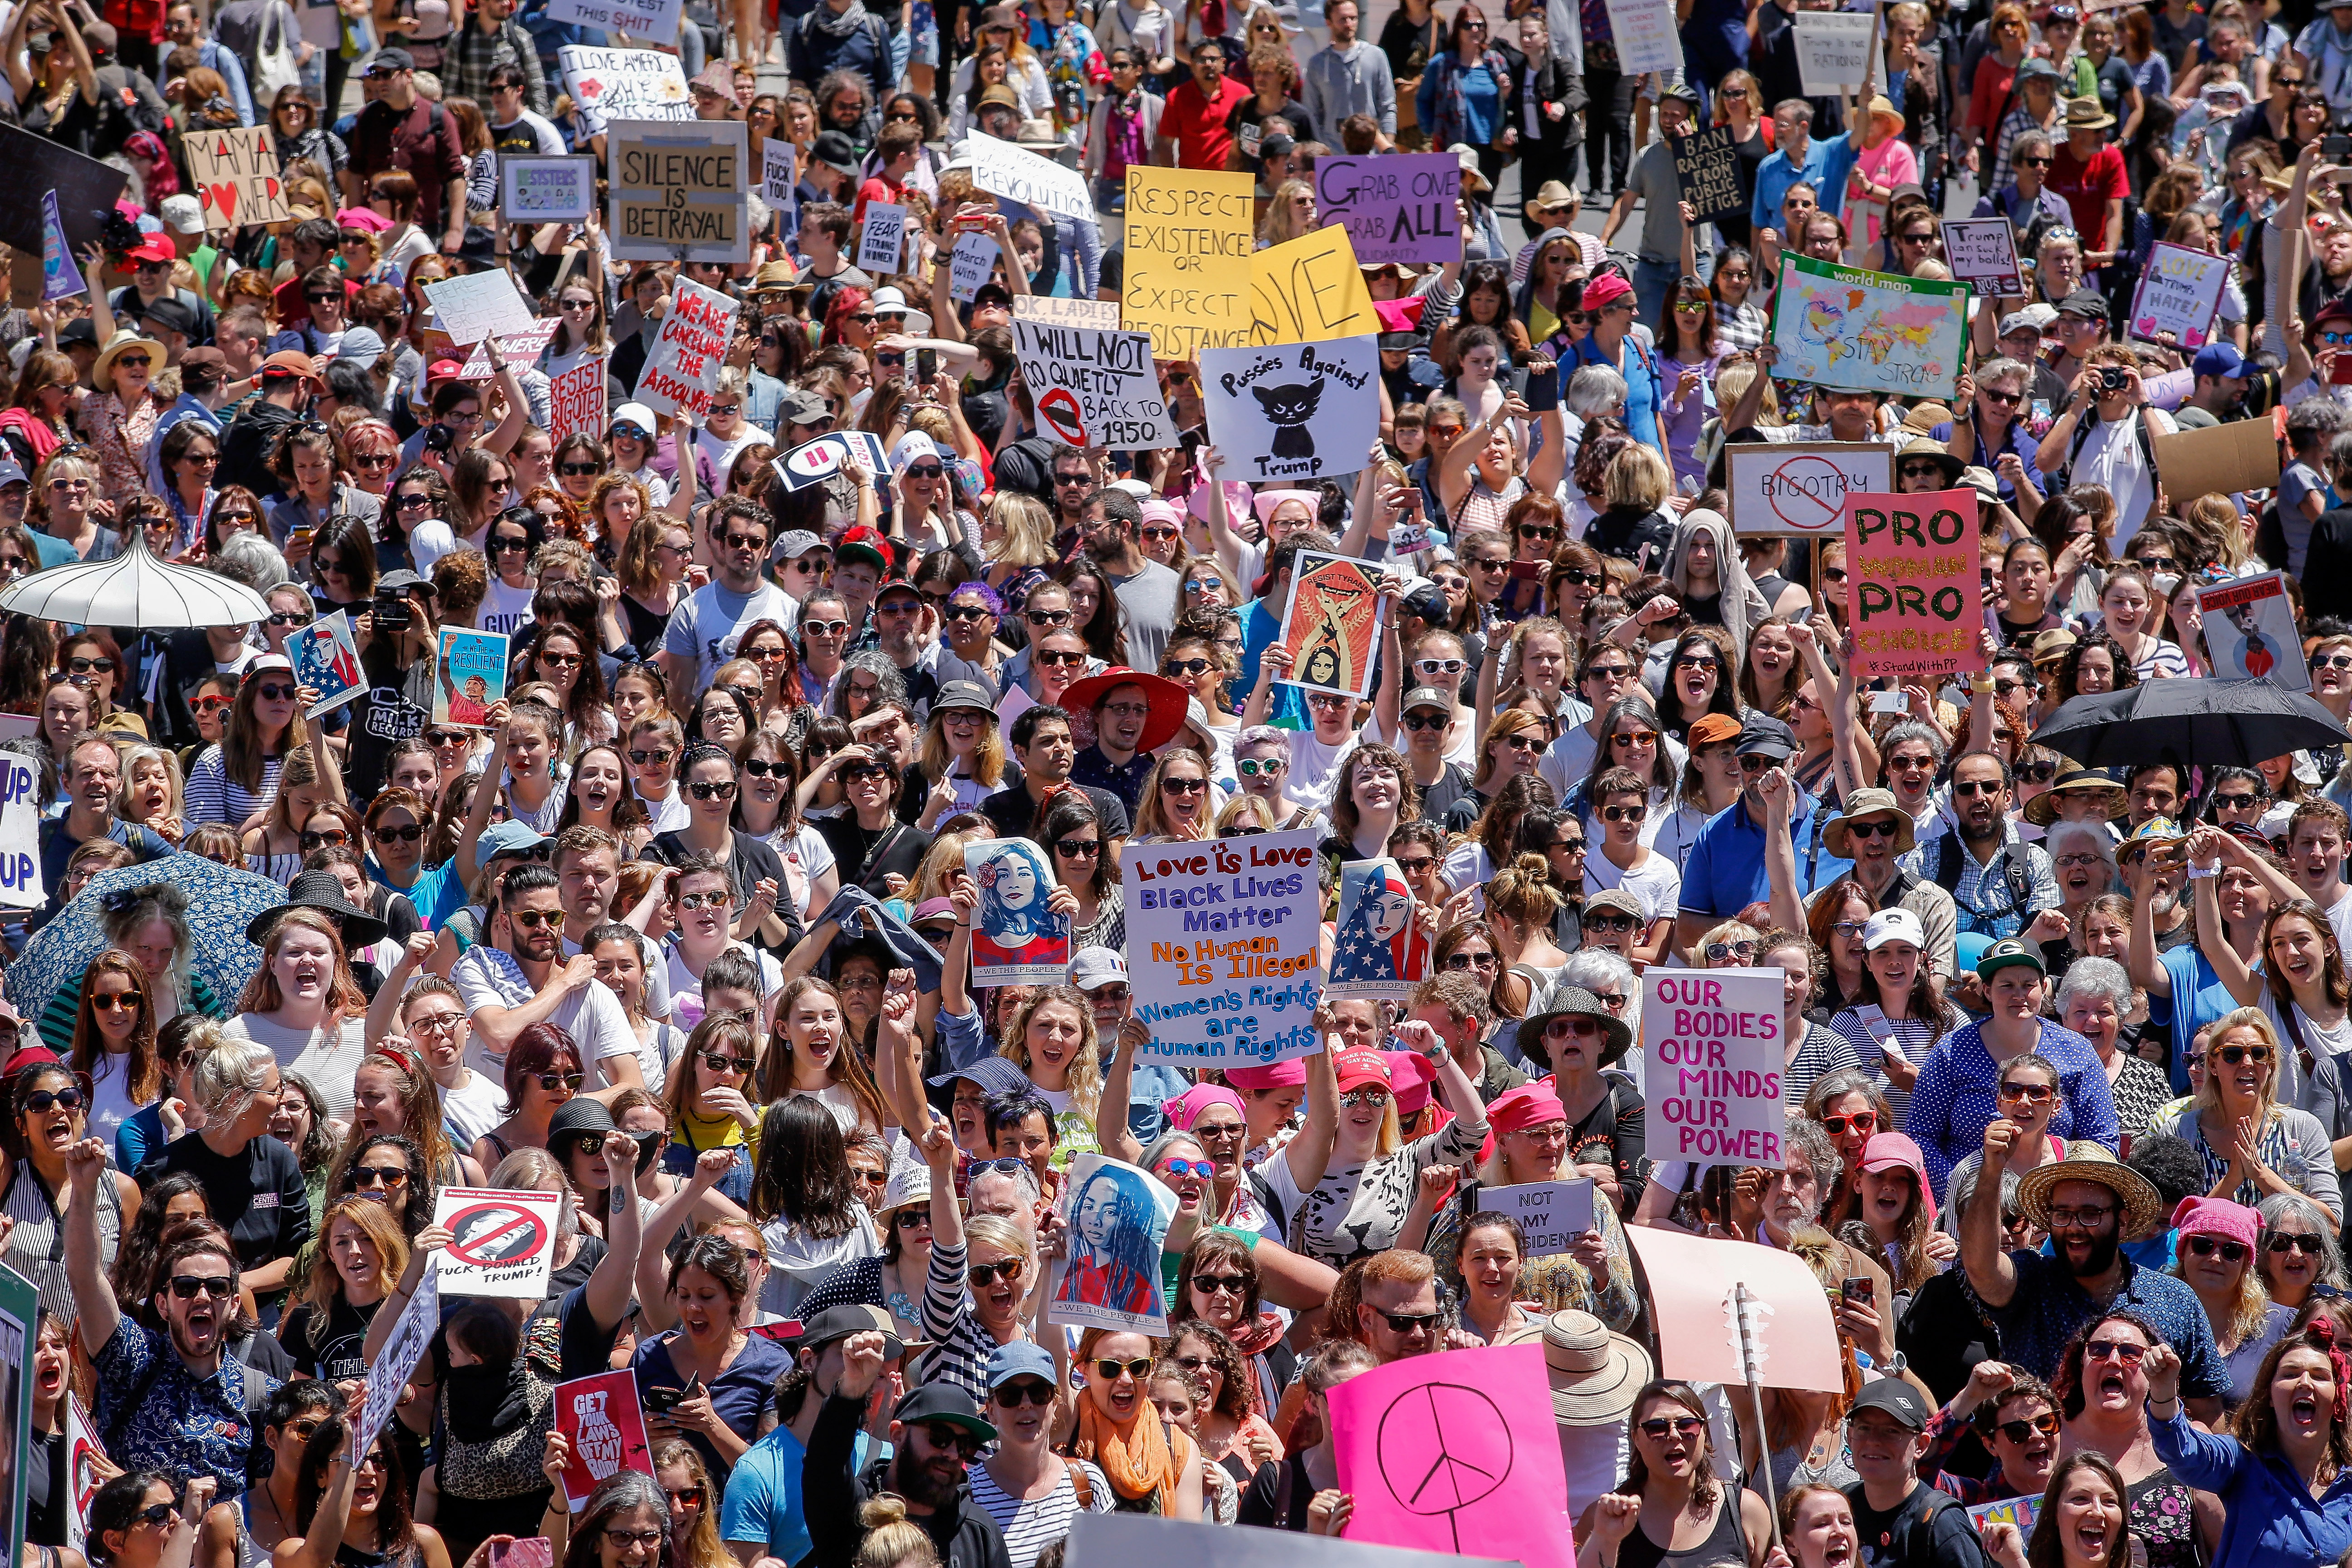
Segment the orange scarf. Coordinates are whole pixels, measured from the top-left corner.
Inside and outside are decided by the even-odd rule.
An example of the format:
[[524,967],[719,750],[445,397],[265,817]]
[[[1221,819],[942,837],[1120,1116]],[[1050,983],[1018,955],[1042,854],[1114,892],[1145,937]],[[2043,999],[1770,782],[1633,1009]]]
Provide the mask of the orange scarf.
[[1131,1500],[1157,1489],[1159,1515],[1171,1518],[1176,1480],[1191,1468],[1196,1453],[1191,1437],[1180,1430],[1168,1428],[1146,1398],[1139,1400],[1137,1414],[1122,1426],[1102,1412],[1093,1398],[1081,1395],[1076,1457],[1097,1463],[1120,1496]]

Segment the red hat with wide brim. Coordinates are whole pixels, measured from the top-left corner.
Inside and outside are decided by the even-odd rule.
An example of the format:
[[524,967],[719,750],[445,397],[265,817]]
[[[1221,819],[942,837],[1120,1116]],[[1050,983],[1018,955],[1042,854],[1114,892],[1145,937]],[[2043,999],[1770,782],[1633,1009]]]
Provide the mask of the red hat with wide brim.
[[1067,712],[1091,711],[1115,688],[1131,683],[1146,691],[1151,713],[1137,749],[1142,752],[1154,752],[1175,737],[1188,718],[1190,693],[1173,679],[1122,667],[1117,667],[1074,683],[1063,692],[1061,705]]

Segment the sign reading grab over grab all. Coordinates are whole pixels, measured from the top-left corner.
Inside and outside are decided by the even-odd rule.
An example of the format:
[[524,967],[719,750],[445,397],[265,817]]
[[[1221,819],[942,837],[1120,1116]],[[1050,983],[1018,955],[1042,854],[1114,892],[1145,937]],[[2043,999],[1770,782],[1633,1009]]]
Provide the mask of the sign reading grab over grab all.
[[35,908],[46,901],[38,840],[40,801],[35,765],[30,760],[0,752],[0,906]]
[[1784,1059],[1783,970],[1775,967],[1705,970],[1652,969],[1643,974],[1643,1038],[1646,1058],[1646,1091],[1652,1115],[1652,1156],[1703,1165],[1782,1167],[1785,1122],[1781,1081]]

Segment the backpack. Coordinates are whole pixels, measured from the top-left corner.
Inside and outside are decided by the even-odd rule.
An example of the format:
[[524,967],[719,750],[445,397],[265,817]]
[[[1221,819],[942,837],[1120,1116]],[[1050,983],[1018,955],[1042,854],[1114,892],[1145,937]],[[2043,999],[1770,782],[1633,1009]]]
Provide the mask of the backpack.
[[[1904,1503],[1900,1518],[1886,1542],[1875,1554],[1882,1561],[1908,1563],[1936,1562],[1934,1527],[1937,1519],[1953,1510],[1966,1511],[1966,1505],[1954,1496],[1922,1481]],[[1990,1562],[1973,1526],[1968,1531],[1969,1541],[1977,1542],[1979,1563]],[[1857,1484],[1849,1499],[1859,1508],[1862,1503]]]
[[[2147,415],[2147,406],[2134,409],[2137,440],[2152,480],[2159,479],[2152,443],[2152,432]],[[2073,466],[2089,437],[2095,421],[2079,418],[2058,476],[2063,483],[2070,483]]]
[[[1957,889],[1962,871],[1961,848],[1956,833],[1947,833],[1938,840],[1937,863],[1931,879],[1957,900]],[[2006,857],[2003,871],[2003,879],[2011,899],[2011,913],[2024,921],[2028,914],[2028,903],[2031,889],[2028,869],[2016,854]]]

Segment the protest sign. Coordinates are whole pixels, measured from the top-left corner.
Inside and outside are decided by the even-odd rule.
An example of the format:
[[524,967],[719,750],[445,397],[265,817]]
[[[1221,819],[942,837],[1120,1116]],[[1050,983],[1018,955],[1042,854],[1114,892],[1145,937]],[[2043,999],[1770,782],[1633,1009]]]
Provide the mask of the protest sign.
[[184,143],[192,184],[198,198],[206,231],[290,221],[294,216],[286,198],[273,130],[268,125],[191,130]]
[[2006,216],[1979,218],[1948,218],[1941,221],[1946,259],[1956,279],[1974,285],[1987,297],[2020,296],[2023,291],[2013,226]]
[[2147,263],[2142,269],[2129,314],[2131,336],[2153,342],[2160,332],[2171,331],[2181,349],[2194,351],[2210,340],[2232,263],[2228,257],[2158,240]]
[[88,286],[72,255],[65,233],[57,193],[52,190],[42,193],[44,242],[42,253],[43,299],[47,301],[88,292]]
[[[439,1279],[433,1268],[424,1269],[419,1285],[404,1306],[383,1346],[369,1367],[363,1390],[363,1421],[370,1439],[394,1417],[403,1393],[441,1324]],[[550,1194],[548,1200],[551,1209],[556,1199]]]
[[1255,253],[1251,263],[1252,344],[1264,345],[1319,342],[1380,333],[1381,330],[1346,229],[1334,225]]
[[1297,555],[1277,644],[1291,652],[1292,667],[1286,680],[1303,688],[1362,699],[1369,695],[1381,627],[1386,619],[1377,593],[1382,570],[1378,563],[1304,550]]
[[1678,33],[1675,0],[1607,0],[1606,9],[1612,24],[1621,70],[1629,74],[1679,70],[1685,61]]
[[554,1426],[567,1440],[571,1453],[562,1477],[567,1510],[576,1513],[583,1507],[597,1484],[625,1469],[655,1475],[643,1415],[642,1402],[634,1370],[624,1369],[560,1383],[552,1389]]
[[1249,342],[1248,266],[1254,250],[1253,177],[1245,174],[1202,172],[1131,165],[1127,172],[1125,266],[1120,303],[1124,325],[1151,334],[1155,359],[1196,361],[1202,350]]
[[1147,334],[1139,331],[1104,331],[1062,326],[1034,320],[1017,319],[1011,324],[1024,381],[1034,397],[1041,432],[1065,446],[1139,451],[1176,446],[1179,437],[1165,407]]
[[436,1204],[434,1224],[451,1230],[453,1240],[437,1253],[439,1288],[448,1295],[511,1298],[532,1300],[543,1300],[553,1251],[558,1211],[558,1194],[520,1190],[447,1187],[441,1189]]
[[1130,847],[1126,858],[1128,908],[1126,949],[1136,1017],[1152,1028],[1138,1060],[1255,1067],[1310,1055],[1323,1047],[1310,1017],[1323,990],[1320,949],[1321,900],[1314,859],[1317,839],[1311,831],[1302,830],[1193,843]]
[[572,23],[593,28],[599,28],[647,44],[674,44],[677,38],[684,0],[549,0],[545,13],[550,21]]
[[1328,995],[1404,999],[1429,973],[1431,932],[1414,919],[1415,899],[1400,868],[1391,858],[1349,862],[1341,867],[1339,910]]
[[301,627],[289,638],[285,649],[294,668],[298,686],[314,688],[320,699],[305,711],[305,718],[314,718],[343,706],[367,689],[368,682],[361,668],[349,610],[342,610]]
[[1227,473],[1253,484],[1352,473],[1363,467],[1368,447],[1378,438],[1380,405],[1378,339],[1365,336],[1332,342],[1268,347],[1211,349],[1200,354],[1200,379],[1210,436],[1225,459]]
[[595,159],[592,156],[543,157],[509,154],[499,157],[501,216],[516,223],[583,222],[595,213]]
[[589,360],[551,379],[550,385],[550,429],[551,437],[558,445],[575,432],[601,439],[605,423],[607,363],[601,358]]
[[1059,163],[1015,144],[972,131],[966,142],[974,184],[981,191],[1059,216],[1094,223],[1097,218],[1085,176]]
[[823,435],[772,460],[772,467],[789,493],[829,479],[855,454],[873,476],[878,477],[887,472],[887,456],[878,436],[860,430]]
[[1781,1092],[1784,974],[1778,968],[1695,971],[1660,968],[1643,974],[1643,1030],[1654,1138],[1652,1157],[1704,1165],[1725,1164],[1781,1168],[1785,1116]]
[[575,103],[585,137],[605,132],[611,122],[635,121],[692,121],[693,102],[678,56],[656,50],[563,46],[559,48],[559,63],[566,89]]
[[1669,138],[1681,198],[1694,207],[1698,221],[1705,222],[1726,216],[1745,216],[1750,204],[1742,195],[1737,131],[1730,125],[1717,125],[1689,135]]
[[1777,380],[1811,382],[1830,388],[1949,397],[1962,368],[1970,284],[1878,273],[1784,252],[1773,320],[1779,358],[1771,372]]
[[2308,690],[2311,685],[2310,668],[2301,653],[2302,645],[2292,604],[2287,598],[2282,573],[2273,572],[2194,590],[2214,676],[2224,679],[2263,678],[2290,690]]
[[1040,845],[1025,837],[971,842],[964,849],[965,866],[980,901],[971,918],[971,984],[984,986],[1034,983],[1058,984],[1066,979],[1071,946],[1071,917],[1049,909],[1048,899],[1058,880]]
[[424,285],[424,291],[435,312],[435,324],[460,346],[478,344],[488,337],[529,330],[538,319],[517,288],[512,274],[499,268]]
[[1727,445],[1724,449],[1734,534],[1745,536],[1839,535],[1843,530],[1846,495],[1855,490],[1882,491],[1893,489],[1893,447],[1878,443],[1812,442]]
[[1393,263],[1442,265],[1461,258],[1461,240],[1457,206],[1462,172],[1457,159],[1443,153],[1356,158],[1342,156],[1322,158],[1316,165],[1317,205],[1322,223],[1344,225],[1358,260],[1368,267]]
[[1875,16],[1874,9],[1857,11],[1801,12],[1790,15],[1802,94],[1810,98],[1859,91],[1869,74],[1869,54]]
[[878,277],[899,272],[906,242],[907,211],[903,205],[870,201],[866,209],[855,265]]
[[[37,1288],[15,1270],[0,1265],[0,1525],[6,1529],[5,1541],[12,1543],[26,1542],[25,1530],[29,1474],[33,1382],[30,1370],[40,1308]],[[58,1483],[54,1476],[50,1482],[53,1497]]]
[[42,816],[36,762],[15,753],[0,753],[0,906],[35,909],[47,901],[42,868],[39,832]]
[[2034,1496],[2021,1496],[1969,1507],[1966,1511],[1980,1534],[1990,1524],[2009,1524],[2017,1528],[2021,1535],[2030,1538],[2038,1517],[2042,1500]]
[[653,121],[614,121],[607,127],[608,187],[611,209],[606,230],[614,256],[622,259],[707,261],[739,264],[750,261],[751,237],[748,212],[748,131],[744,122],[721,120],[675,123]]
[[[77,256],[100,238],[107,219],[128,180],[123,171],[75,152],[59,142],[10,123],[0,123],[0,166],[9,170],[14,189],[55,191],[58,198],[58,215],[70,251]],[[10,249],[32,259],[34,288],[38,289],[38,261],[44,247],[44,205],[28,200],[0,201],[0,238]],[[40,296],[36,291],[24,304],[38,304]]]
[[1624,1230],[1650,1287],[1643,1298],[1654,1315],[1661,1376],[1739,1386],[1747,1381],[1731,1298],[1743,1284],[1758,1305],[1765,1384],[1774,1387],[1828,1393],[1843,1390],[1846,1363],[1826,1292],[1808,1264],[1796,1253],[1750,1242],[1704,1238],[1675,1229],[1634,1225]]
[[1527,1568],[1571,1568],[1575,1555],[1564,1466],[1556,1430],[1543,1345],[1524,1342],[1409,1357],[1362,1373],[1328,1390],[1328,1398],[1339,1488],[1354,1500],[1347,1528],[1349,1539],[1515,1561]]
[[991,279],[999,254],[999,248],[994,239],[987,235],[967,232],[959,237],[951,253],[950,298],[959,303],[970,303],[982,287]]
[[1161,1246],[1177,1208],[1177,1195],[1143,1169],[1091,1151],[1076,1154],[1062,1187],[1066,1195],[1062,1207],[1068,1244],[1065,1259],[1057,1263],[1045,1314],[1051,1323],[1131,1331],[1155,1336],[1167,1332],[1167,1301],[1160,1265]]
[[1984,668],[1979,639],[1985,626],[1979,554],[1978,498],[1974,490],[1962,489],[1906,495],[1858,490],[1847,494],[1845,525],[1855,672],[1861,677],[1891,676],[1906,681]]
[[1508,1215],[1521,1226],[1528,1258],[1568,1254],[1580,1236],[1597,1228],[1594,1181],[1587,1179],[1499,1186],[1482,1186],[1478,1191],[1478,1210]]
[[796,201],[798,148],[792,142],[762,137],[761,142],[761,196],[773,207],[780,209],[791,207]]
[[2157,468],[2174,508],[2205,494],[2228,494],[2275,486],[2281,476],[2278,437],[2270,419],[2236,419],[2206,428],[2150,436]]
[[1116,331],[1121,329],[1119,308],[1114,301],[1073,299],[1033,294],[1013,295],[1012,312],[1015,321],[1027,321],[1087,329]]
[[[65,1510],[66,1547],[76,1552],[84,1551],[88,1537],[90,1504],[104,1483],[110,1466],[93,1423],[79,1396],[68,1390],[65,1429],[70,1507]],[[53,1476],[51,1482],[53,1489],[58,1482]]]
[[454,727],[485,729],[489,707],[504,698],[507,685],[509,637],[499,633],[445,627],[440,630],[437,664],[439,678],[436,694],[434,721]]
[[669,310],[662,319],[635,389],[635,398],[658,413],[676,412],[698,424],[708,415],[741,301],[681,277],[674,281]]
[[[513,333],[496,333],[501,353],[509,366],[530,365],[562,326],[561,317],[552,316],[534,321],[530,326]],[[459,372],[458,379],[466,381],[488,380],[494,374],[488,357],[488,337],[475,344]]]
[[11,309],[30,310],[44,302],[47,280],[42,252],[37,248],[30,252],[12,251],[8,253],[10,294],[9,302]]
[[[1080,1510],[1072,1521],[1065,1568],[1264,1568],[1268,1547],[1263,1531],[1118,1512],[1092,1513]],[[1473,1568],[1473,1559],[1372,1545],[1340,1538],[1285,1531],[1277,1544],[1286,1568]]]

